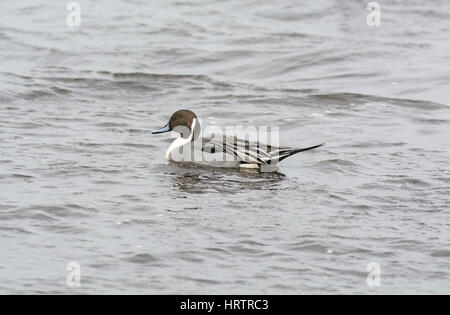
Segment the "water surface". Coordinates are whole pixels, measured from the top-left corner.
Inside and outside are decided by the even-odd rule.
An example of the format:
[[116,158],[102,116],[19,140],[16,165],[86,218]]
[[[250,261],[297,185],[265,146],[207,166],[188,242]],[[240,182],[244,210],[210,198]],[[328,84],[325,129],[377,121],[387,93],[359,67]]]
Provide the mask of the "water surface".
[[[196,293],[200,294],[223,293],[285,294],[308,293],[450,293],[450,165],[449,56],[450,3],[443,0],[382,2],[382,26],[370,28],[366,23],[366,1],[246,1],[81,1],[82,25],[77,29],[66,27],[65,1],[1,1],[0,12],[0,293]],[[173,111],[187,107],[212,126],[248,125],[280,126],[281,144],[302,147],[326,141],[326,147],[284,160],[277,175],[171,166],[164,162],[164,152],[172,139],[166,135],[151,136],[150,130],[163,126]],[[79,262],[83,280],[79,289],[66,286],[67,263]],[[368,287],[366,266],[373,261],[381,265],[381,287]]]

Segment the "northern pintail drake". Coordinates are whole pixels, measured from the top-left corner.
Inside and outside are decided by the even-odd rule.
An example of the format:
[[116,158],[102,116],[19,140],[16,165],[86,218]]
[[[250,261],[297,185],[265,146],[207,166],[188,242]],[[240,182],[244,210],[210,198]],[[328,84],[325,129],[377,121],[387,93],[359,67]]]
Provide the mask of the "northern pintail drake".
[[278,163],[286,158],[295,154],[317,148],[324,144],[303,148],[295,148],[284,146],[275,146],[239,139],[235,136],[229,136],[221,134],[214,134],[204,137],[200,137],[201,128],[199,120],[195,114],[189,110],[179,110],[174,113],[167,124],[159,130],[152,131],[152,134],[157,134],[174,131],[179,133],[178,137],[172,142],[166,152],[165,157],[168,161],[194,163],[214,167],[227,167],[253,169],[263,172],[273,172],[278,170]]

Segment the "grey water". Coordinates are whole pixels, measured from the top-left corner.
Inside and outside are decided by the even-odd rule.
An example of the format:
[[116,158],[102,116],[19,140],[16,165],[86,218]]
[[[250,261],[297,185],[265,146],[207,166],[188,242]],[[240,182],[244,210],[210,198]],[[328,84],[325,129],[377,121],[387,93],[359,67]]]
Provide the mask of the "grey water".
[[[0,2],[0,294],[183,294],[241,293],[264,294],[312,294],[450,293],[450,35],[450,2],[446,0],[380,0],[380,26],[367,25],[367,1],[351,0],[294,1],[290,0],[107,1],[81,0],[81,26],[68,27],[66,1],[20,0]],[[323,148],[298,154],[282,162],[278,173],[264,174],[168,165],[163,156],[172,138],[168,135],[151,135],[151,130],[162,127],[174,111],[183,108],[191,109],[207,124],[224,127],[238,125],[279,126],[281,144],[300,147],[326,142]],[[80,286],[69,286],[72,261],[80,265]],[[371,282],[374,271],[379,282]],[[377,270],[366,269],[375,263]]]

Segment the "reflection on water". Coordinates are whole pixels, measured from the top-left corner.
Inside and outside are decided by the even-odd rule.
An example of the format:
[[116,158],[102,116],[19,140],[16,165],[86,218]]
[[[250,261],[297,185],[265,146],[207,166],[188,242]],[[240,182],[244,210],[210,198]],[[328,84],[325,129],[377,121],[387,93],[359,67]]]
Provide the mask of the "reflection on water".
[[171,162],[170,165],[174,167],[167,174],[173,182],[173,185],[183,192],[198,194],[214,193],[230,194],[241,193],[247,190],[276,190],[280,183],[286,176],[280,172],[272,173],[259,173],[258,171],[249,169],[244,170],[238,169],[212,169],[204,166],[186,165]]

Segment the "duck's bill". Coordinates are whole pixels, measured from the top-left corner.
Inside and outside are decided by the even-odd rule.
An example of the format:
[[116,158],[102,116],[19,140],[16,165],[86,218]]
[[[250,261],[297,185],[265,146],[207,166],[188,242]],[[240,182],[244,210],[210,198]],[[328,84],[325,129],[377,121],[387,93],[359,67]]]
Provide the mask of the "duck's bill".
[[152,134],[158,134],[167,132],[171,131],[170,126],[169,128],[169,124],[166,124],[165,126],[160,129],[152,131]]

